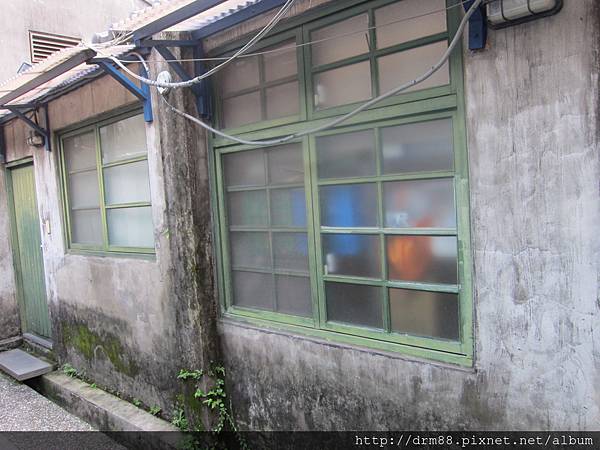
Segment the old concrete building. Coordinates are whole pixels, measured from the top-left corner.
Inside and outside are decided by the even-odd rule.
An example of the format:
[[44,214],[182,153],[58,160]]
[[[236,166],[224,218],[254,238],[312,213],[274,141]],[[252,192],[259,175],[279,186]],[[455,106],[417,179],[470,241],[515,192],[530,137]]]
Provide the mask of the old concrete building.
[[[71,45],[72,40],[84,40],[91,41],[95,32],[106,30],[110,25],[126,17],[132,12],[151,5],[151,1],[139,0],[107,0],[92,2],[85,2],[73,0],[14,0],[3,3],[0,19],[0,45],[2,49],[2,65],[0,65],[0,81],[14,77],[23,64],[30,65],[44,58],[56,48]],[[41,41],[36,41],[38,34]]]
[[[208,368],[214,361],[224,363],[235,414],[243,428],[263,430],[508,429],[597,429],[600,422],[600,340],[598,336],[600,239],[594,229],[600,219],[599,94],[600,6],[594,0],[565,0],[558,13],[488,31],[486,44],[476,15],[457,47],[430,78],[330,128],[284,142],[252,145],[210,133],[174,111],[171,106],[244,140],[272,140],[327,124],[355,107],[421,75],[441,58],[459,28],[465,9],[455,0],[297,0],[280,23],[250,51],[198,87],[170,90],[164,97],[114,65],[116,56],[134,73],[146,73],[138,58],[145,58],[150,79],[168,69],[175,81],[202,74],[216,59],[230,56],[269,22],[284,2],[257,2],[220,14],[210,2],[171,1],[119,25],[133,37],[92,49],[82,47],[59,54],[1,88],[4,161],[0,173],[0,276],[0,340],[24,339],[51,347],[58,364],[69,363],[102,386],[170,412],[182,388],[176,377],[180,369]],[[32,136],[32,122],[49,137]]]

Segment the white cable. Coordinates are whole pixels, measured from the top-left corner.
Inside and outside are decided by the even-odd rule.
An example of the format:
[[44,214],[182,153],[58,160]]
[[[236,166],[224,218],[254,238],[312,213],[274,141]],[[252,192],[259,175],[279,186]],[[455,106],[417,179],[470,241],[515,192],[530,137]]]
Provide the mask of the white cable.
[[[248,53],[238,56],[238,58],[246,58],[264,55],[294,51],[299,48],[322,43],[358,34],[367,33],[372,30],[376,30],[411,21],[432,15],[442,12],[446,12],[454,8],[461,7],[471,0],[464,0],[451,6],[430,11],[429,12],[396,20],[379,25],[365,28],[310,41],[286,46],[273,49]],[[146,60],[147,63],[181,62],[201,62],[222,61],[232,58],[229,56],[225,57],[185,58],[149,60]],[[128,63],[128,60],[120,59],[118,60],[124,63]]]
[[184,112],[177,109],[170,104],[163,95],[162,98],[172,111],[181,116],[188,119],[219,136],[241,144],[250,145],[264,146],[281,144],[301,137],[319,132],[335,126],[353,117],[359,113],[379,102],[384,100],[424,81],[430,77],[444,65],[459,42],[469,19],[479,6],[483,0],[476,0],[465,14],[448,48],[437,63],[422,75],[387,92],[365,103],[346,114],[332,121],[318,127],[282,137],[277,139],[256,141],[248,140],[229,135],[216,129],[200,120]]
[[[289,10],[296,0],[288,0],[285,4],[261,31],[255,35],[252,39],[228,59],[203,74],[189,80],[181,82],[161,82],[156,80],[152,80],[141,76],[128,69],[119,59],[111,55],[106,56],[122,69],[133,77],[146,84],[157,87],[170,88],[185,88],[199,83],[204,79],[210,76],[220,70],[233,61],[239,56],[243,54],[273,28],[283,17]],[[102,51],[98,50],[99,54]]]

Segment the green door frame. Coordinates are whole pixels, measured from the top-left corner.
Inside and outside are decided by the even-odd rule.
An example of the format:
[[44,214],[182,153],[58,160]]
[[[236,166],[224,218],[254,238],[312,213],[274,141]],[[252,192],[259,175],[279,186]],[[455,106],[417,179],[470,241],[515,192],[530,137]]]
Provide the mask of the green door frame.
[[[17,228],[15,200],[13,186],[13,175],[11,171],[29,166],[34,170],[33,157],[28,157],[6,164],[6,188],[10,220],[10,236],[16,287],[16,295],[19,306],[22,334],[29,333],[42,338],[47,339],[51,338],[51,329],[44,275],[43,254],[41,257],[41,271],[42,275],[39,281],[41,283],[40,290],[43,294],[46,306],[44,313],[45,317],[39,317],[40,323],[32,329],[27,311],[24,282],[23,278],[20,253],[20,247]],[[33,194],[36,211],[37,224],[39,228],[39,212],[37,209],[37,198],[35,188],[35,173],[33,179]]]

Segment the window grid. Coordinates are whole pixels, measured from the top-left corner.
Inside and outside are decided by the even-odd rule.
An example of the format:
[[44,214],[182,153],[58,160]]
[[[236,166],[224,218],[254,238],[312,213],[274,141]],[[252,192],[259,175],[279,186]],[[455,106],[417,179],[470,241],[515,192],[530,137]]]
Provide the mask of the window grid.
[[[100,140],[100,128],[141,113],[137,111],[133,113],[128,113],[82,128],[60,135],[60,158],[62,177],[62,184],[65,220],[65,232],[70,250],[109,253],[154,254],[154,247],[125,247],[109,244],[109,237],[107,215],[107,210],[115,210],[140,207],[151,207],[151,201],[145,202],[138,202],[107,204],[106,199],[104,176],[104,170],[108,168],[123,166],[133,163],[148,160],[148,154],[114,161],[106,164],[102,162],[102,152]],[[64,139],[86,134],[86,133],[94,132],[96,167],[68,172],[65,158]],[[97,174],[99,193],[99,206],[91,208],[71,208],[70,203],[71,197],[68,178],[71,174],[90,172],[95,170]],[[102,245],[82,244],[73,242],[72,235],[71,211],[79,210],[99,210],[101,218],[102,240]]]
[[[343,128],[344,132],[363,129],[375,128],[449,118],[453,124],[454,170],[409,173],[386,175],[381,173],[380,151],[376,152],[376,176],[325,180],[317,180],[314,136],[304,140],[303,149],[305,161],[305,186],[307,199],[309,255],[314,321],[269,311],[258,311],[233,305],[229,258],[229,241],[226,230],[227,216],[222,205],[216,210],[221,224],[221,234],[216,238],[223,251],[218,254],[221,269],[218,273],[219,282],[222,287],[225,314],[260,326],[281,328],[320,338],[468,366],[472,365],[473,345],[468,204],[469,200],[464,125],[464,109],[462,81],[462,66],[460,52],[455,52],[449,63],[450,84],[407,93],[385,101],[371,110],[360,113]],[[383,208],[378,208],[379,227],[352,229],[320,226],[318,191],[321,186],[372,182],[376,183],[379,202],[383,196],[382,188],[386,181],[433,179],[448,178],[454,180],[455,211],[457,216],[456,228],[384,228]],[[327,322],[324,286],[326,279],[338,283],[348,282],[348,278],[322,274],[322,261],[321,234],[347,232],[379,235],[382,279],[378,280],[350,277],[352,283],[379,286],[382,291],[384,326],[382,331],[344,323]],[[385,260],[385,239],[387,235],[430,236],[450,236],[457,237],[458,285],[388,281],[388,266]],[[459,295],[459,342],[392,332],[389,304],[389,287],[420,291],[448,292]],[[299,122],[260,122],[237,131],[250,133],[246,136],[253,139],[267,139],[312,127],[325,121],[325,117],[342,114],[353,106],[345,105],[317,112],[313,111],[311,56],[309,46],[297,49],[305,63],[298,63],[299,71],[304,67],[304,82],[299,72],[299,81],[306,91],[305,104],[308,115]],[[377,57],[435,42],[447,40],[455,31],[461,16],[456,7],[447,13],[447,31],[400,44],[369,52],[368,58],[375,74],[371,81],[376,83],[378,65],[373,63]],[[221,156],[253,148],[245,145],[232,145],[229,141],[214,137],[211,142],[216,154],[212,157],[217,176],[213,180],[216,204],[225,205]],[[368,10],[373,24],[373,11],[379,7],[391,4],[393,0],[374,0],[368,7],[358,6],[337,15],[336,22]],[[323,26],[323,18],[307,25],[299,20],[288,27],[302,26],[304,41],[308,39],[310,30]],[[375,136],[377,148],[381,148],[379,132]],[[373,29],[370,42],[376,43]],[[448,5],[456,4],[456,0],[447,0]],[[334,12],[340,7],[332,6],[328,9]],[[348,63],[352,58],[334,64]],[[335,22],[328,18],[327,24]]]
[[[377,2],[372,6],[362,12],[368,14],[368,31],[367,31],[369,51],[329,63],[313,66],[310,46],[306,46],[304,53],[307,64],[307,99],[309,116],[315,118],[335,115],[350,109],[354,104],[344,104],[320,109],[316,106],[315,75],[335,69],[345,67],[362,62],[368,61],[370,66],[371,80],[371,99],[381,94],[378,59],[382,57],[440,42],[448,41],[452,27],[447,23],[446,31],[389,46],[378,48],[376,32],[375,10],[393,3],[393,1]],[[312,40],[311,33],[318,29],[338,23],[360,14],[360,11],[351,10],[330,18],[326,18],[305,27],[303,35],[304,43]],[[420,90],[407,92],[382,102],[381,105],[410,101],[419,96]],[[422,89],[426,91],[444,93],[448,92],[448,86],[441,85],[431,88]],[[450,70],[449,77],[452,85],[452,70]],[[449,12],[447,21],[451,17]]]

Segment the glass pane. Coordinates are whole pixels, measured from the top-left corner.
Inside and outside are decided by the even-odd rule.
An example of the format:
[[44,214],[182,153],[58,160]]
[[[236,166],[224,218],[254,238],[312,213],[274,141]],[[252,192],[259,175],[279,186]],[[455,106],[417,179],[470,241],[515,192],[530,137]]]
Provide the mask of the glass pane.
[[102,161],[105,164],[118,160],[122,160],[144,155],[147,153],[145,123],[142,115],[137,115],[100,128],[100,138],[102,154]]
[[336,227],[374,227],[378,226],[377,186],[373,183],[365,183],[363,184],[355,184],[324,186],[320,188],[321,222],[323,226]]
[[280,189],[271,189],[271,214],[273,226],[288,227],[306,227],[306,206],[305,193],[303,188]]
[[363,277],[377,278],[381,278],[381,268],[380,243],[378,235],[338,234],[322,234],[323,258],[323,262],[326,274],[331,275],[351,275]]
[[382,151],[382,173],[387,174],[423,171],[453,170],[453,158],[452,123],[450,119],[428,122],[409,124],[381,129]]
[[98,207],[100,203],[100,199],[99,184],[96,170],[91,171],[76,173],[68,175],[69,189],[69,199],[71,208],[91,208]]
[[296,115],[299,113],[299,99],[298,82],[292,82],[272,87],[266,89],[266,119],[272,119]]
[[233,291],[233,303],[238,306],[248,307],[269,310],[273,310],[274,301],[273,296],[273,275],[267,274],[248,272],[232,271]]
[[231,241],[232,267],[255,268],[271,268],[271,260],[268,234],[260,232],[230,232]]
[[335,321],[378,328],[383,328],[382,308],[381,297],[381,289],[377,287],[362,285],[331,282],[326,282],[325,286],[327,306],[327,317],[328,321]]
[[297,66],[297,51],[295,45],[295,41],[289,41],[283,44],[265,49],[266,51],[278,49],[284,49],[284,50],[263,54],[264,61],[265,81],[269,82],[296,75],[298,71]]
[[276,269],[303,271],[308,271],[308,241],[306,233],[285,233],[277,232],[273,234],[273,241],[274,265]]
[[223,118],[225,127],[231,128],[251,123],[257,122],[261,120],[261,106],[260,93],[259,91],[223,100]]
[[459,340],[459,311],[458,296],[455,294],[419,291],[391,288],[389,291],[390,309],[392,329],[397,332],[423,336],[427,336],[455,340]]
[[316,140],[317,147],[318,173],[320,178],[342,178],[347,177],[370,176],[376,175],[375,148],[373,129],[364,131],[320,137]]
[[148,162],[145,160],[137,162],[108,168],[104,170],[105,199],[107,205],[134,202],[150,202],[150,191],[148,169]]
[[439,283],[457,284],[457,238],[448,236],[435,237],[429,236],[387,236],[386,242],[389,279],[394,280]]
[[446,31],[446,0],[404,0],[375,10],[376,32],[378,49],[405,42]]
[[323,109],[340,105],[363,101],[371,98],[371,90],[370,65],[368,61],[350,65],[316,74],[314,77],[315,105],[318,109]]
[[[444,41],[433,44],[412,49],[378,58],[379,72],[380,92],[384,93],[416,78],[424,73],[437,63],[447,48],[447,42]],[[448,61],[443,66],[428,79],[403,91],[404,92],[414,91],[449,84],[450,80]]]
[[[368,29],[368,18],[367,14],[362,14],[340,22],[316,30],[311,33],[311,41],[316,41],[324,39],[329,39],[323,42],[312,44],[312,65],[316,66],[329,63],[369,52]],[[334,36],[339,38],[330,39]]]
[[385,226],[393,228],[420,227],[456,228],[456,218],[454,202],[453,179],[434,179],[432,180],[420,180],[389,182],[384,183],[384,204]]
[[268,153],[269,176],[271,184],[279,184],[304,183],[304,167],[302,150],[300,144],[289,144],[284,146],[272,147]]
[[266,226],[268,223],[268,215],[266,197],[266,192],[262,190],[254,191],[232,192],[228,194],[228,199],[229,225],[236,226]]
[[137,208],[111,209],[106,211],[107,217],[109,240],[110,245],[126,247],[134,247],[153,248],[154,244],[153,225],[151,207],[141,207]]
[[92,210],[85,210],[71,211],[70,217],[71,233],[71,237],[72,243],[80,244],[99,245],[103,245],[103,239],[101,215],[99,208]]
[[265,185],[265,178],[264,155],[263,149],[257,150],[245,151],[223,155],[223,163],[225,175],[225,182],[228,187],[239,186]]
[[68,172],[90,169],[95,169],[97,165],[96,156],[96,151],[95,132],[89,132],[81,135],[65,138],[63,142],[64,157],[66,166]]
[[255,56],[244,56],[236,59],[223,68],[219,73],[219,83],[222,94],[227,94],[241,91],[259,85],[259,77],[258,58]]
[[277,312],[307,317],[312,316],[312,306],[310,282],[309,278],[305,277],[286,276],[278,275],[275,277],[277,297]]

